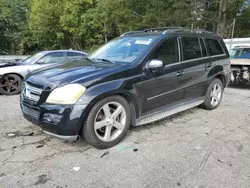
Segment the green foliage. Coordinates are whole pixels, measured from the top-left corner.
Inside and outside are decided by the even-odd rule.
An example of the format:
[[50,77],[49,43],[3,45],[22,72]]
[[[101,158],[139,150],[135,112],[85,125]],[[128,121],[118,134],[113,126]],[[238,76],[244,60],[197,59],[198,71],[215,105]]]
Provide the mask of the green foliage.
[[28,0],[0,0],[0,42],[1,40],[0,49],[0,53],[7,54],[11,53],[15,53],[17,50],[21,51],[23,42],[25,37],[28,32],[27,21],[29,9],[28,2]]
[[248,6],[243,8],[244,0],[195,0],[197,1],[188,0],[88,0],[0,0],[0,52],[27,54],[40,50],[61,49],[66,49],[71,48],[81,50],[88,50],[92,51],[97,47],[129,30],[138,30],[152,27],[173,26],[183,26],[189,28],[203,28],[214,31],[218,31],[226,37],[230,35],[232,29],[231,24],[237,13],[242,12],[236,19],[236,36],[240,37],[249,36],[249,28],[245,26],[250,24],[250,12]]
[[247,8],[243,10],[241,15],[238,18],[237,16],[235,30],[236,31],[235,33],[236,35],[234,36],[238,37],[242,37],[242,36],[246,37],[250,37],[250,7],[247,7]]

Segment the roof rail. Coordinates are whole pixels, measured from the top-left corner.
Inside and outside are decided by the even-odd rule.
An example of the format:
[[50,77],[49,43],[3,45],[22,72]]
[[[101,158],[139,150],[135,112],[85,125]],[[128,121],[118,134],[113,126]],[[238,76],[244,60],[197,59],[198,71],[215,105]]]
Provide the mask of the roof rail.
[[183,29],[185,28],[181,29],[174,29],[162,31],[164,32],[162,33],[163,35],[167,33],[168,32],[172,32],[181,31],[185,32],[198,33],[213,34],[215,34],[213,32],[205,30],[206,29],[192,29],[194,30],[188,29]]
[[129,35],[127,34],[132,34],[141,33],[145,31],[128,31],[130,32],[126,32],[121,35],[122,36]]
[[184,31],[182,32],[198,33],[210,34],[214,34],[213,32],[205,30],[206,29],[196,29],[190,30],[192,29],[186,29],[183,27],[159,27],[155,28],[151,28],[145,29],[141,31],[132,31],[126,32],[120,36],[123,36],[131,34],[141,33],[146,32],[163,31],[162,34],[163,35],[169,32],[176,32],[180,31],[178,32]]
[[163,31],[165,30],[176,29],[184,29],[184,27],[159,27],[155,28],[150,28],[142,30],[145,32],[154,31],[164,30]]
[[166,34],[168,32],[183,31],[189,31],[183,28],[178,28],[176,29],[168,29],[163,31],[162,35]]
[[213,32],[205,30],[206,29],[192,29],[194,30],[190,30],[197,33],[201,33],[214,34]]

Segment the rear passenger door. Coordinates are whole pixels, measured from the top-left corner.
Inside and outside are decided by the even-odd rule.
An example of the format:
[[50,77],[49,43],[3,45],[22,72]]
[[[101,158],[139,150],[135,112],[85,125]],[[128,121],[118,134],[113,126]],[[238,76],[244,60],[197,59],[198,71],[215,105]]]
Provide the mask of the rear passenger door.
[[207,79],[206,70],[207,52],[204,43],[202,39],[196,36],[183,36],[182,38],[181,36],[182,50],[182,60],[185,65],[184,73],[183,75],[185,79],[184,99],[188,100],[192,100],[196,99],[205,95],[206,91],[206,81]]

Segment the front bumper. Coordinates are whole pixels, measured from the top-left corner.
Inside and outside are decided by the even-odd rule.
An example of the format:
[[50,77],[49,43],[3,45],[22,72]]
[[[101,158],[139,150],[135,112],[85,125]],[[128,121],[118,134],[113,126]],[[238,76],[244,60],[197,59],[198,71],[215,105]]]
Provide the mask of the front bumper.
[[46,104],[46,103],[36,106],[31,105],[26,102],[21,97],[20,102],[21,107],[24,117],[29,121],[38,126],[42,128],[44,132],[55,137],[65,140],[70,141],[76,141],[78,137],[81,128],[86,114],[86,105],[58,105]]

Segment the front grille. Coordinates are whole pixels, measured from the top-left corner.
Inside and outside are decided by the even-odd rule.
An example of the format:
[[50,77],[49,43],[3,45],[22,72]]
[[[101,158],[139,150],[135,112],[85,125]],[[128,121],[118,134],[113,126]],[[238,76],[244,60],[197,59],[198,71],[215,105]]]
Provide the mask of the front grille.
[[37,103],[39,101],[40,97],[41,94],[43,90],[39,88],[34,87],[26,83],[22,91],[22,95],[25,100],[28,100],[34,102],[32,103]]
[[36,119],[37,121],[39,118],[39,111],[35,110],[24,105],[22,105],[22,107],[23,113],[31,117]]

